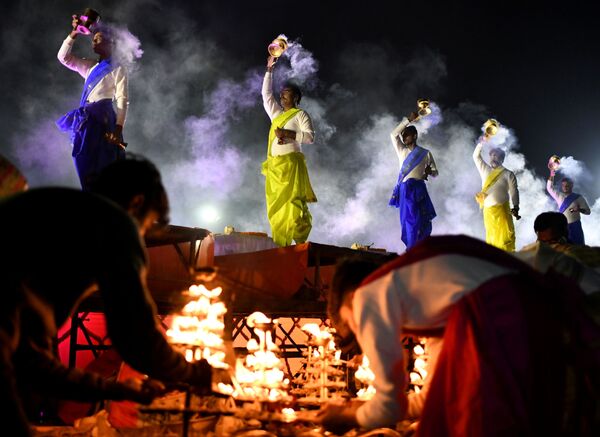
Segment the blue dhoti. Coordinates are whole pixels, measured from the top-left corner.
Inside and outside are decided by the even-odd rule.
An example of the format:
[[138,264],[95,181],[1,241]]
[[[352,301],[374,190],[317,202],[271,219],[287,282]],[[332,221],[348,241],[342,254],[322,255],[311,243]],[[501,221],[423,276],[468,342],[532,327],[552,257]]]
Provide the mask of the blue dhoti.
[[395,188],[389,205],[399,208],[400,219],[400,223],[402,230],[402,234],[401,238],[408,249],[415,245],[417,242],[429,236],[432,231],[432,219],[437,216],[434,207],[426,188],[425,181],[411,178],[404,182],[398,183]]
[[580,219],[576,221],[568,224],[568,237],[569,241],[573,244],[580,245],[585,245],[584,235]]
[[64,131],[70,131],[73,148],[72,154],[83,191],[90,190],[90,184],[98,173],[109,164],[117,160],[125,158],[125,151],[119,146],[109,142],[105,138],[106,133],[113,132],[116,126],[116,115],[110,98],[87,104],[66,114],[56,122],[58,127]]

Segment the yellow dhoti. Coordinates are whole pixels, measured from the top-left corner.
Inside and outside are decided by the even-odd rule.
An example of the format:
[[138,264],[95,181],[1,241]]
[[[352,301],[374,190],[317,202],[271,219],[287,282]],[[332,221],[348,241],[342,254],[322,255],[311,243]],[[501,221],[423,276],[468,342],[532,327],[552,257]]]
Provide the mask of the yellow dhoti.
[[273,241],[280,246],[288,246],[294,241],[299,244],[306,241],[312,228],[312,217],[308,209],[308,203],[317,201],[310,182],[304,156],[301,152],[294,152],[285,155],[271,156],[263,163],[262,172],[266,177],[266,201],[268,218],[271,228]]
[[491,245],[509,252],[515,251],[515,233],[513,221],[508,201],[506,203],[483,208],[484,225],[486,232],[486,242]]

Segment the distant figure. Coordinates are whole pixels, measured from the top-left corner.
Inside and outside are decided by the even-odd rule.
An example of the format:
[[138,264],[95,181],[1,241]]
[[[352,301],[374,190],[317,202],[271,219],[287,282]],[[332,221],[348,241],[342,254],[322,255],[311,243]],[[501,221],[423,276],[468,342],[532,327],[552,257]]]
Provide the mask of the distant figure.
[[398,126],[390,134],[393,145],[399,158],[400,170],[397,182],[388,205],[399,208],[401,231],[401,238],[408,250],[419,241],[431,235],[432,229],[432,221],[437,215],[428,193],[425,183],[429,175],[438,176],[438,171],[431,152],[417,144],[418,133],[416,128],[409,124],[417,118],[417,112],[412,112],[408,117],[404,117]]
[[[156,307],[146,284],[147,256],[141,239],[151,224],[168,222],[168,202],[159,172],[149,161],[123,160],[109,165],[98,177],[95,187],[97,194],[62,188],[33,189],[0,202],[0,264],[3,270],[0,281],[3,298],[0,314],[0,409],[3,413],[3,428],[24,430],[10,435],[26,435],[27,424],[15,382],[15,373],[20,375],[32,391],[73,399],[114,398],[133,397],[135,392],[111,391],[104,380],[65,369],[52,354],[52,338],[85,298],[93,293],[99,293],[103,303],[108,333],[115,348],[124,361],[140,372],[163,381],[186,382],[201,388],[210,388],[212,371],[206,360],[190,363],[168,343],[157,322]],[[10,427],[4,417],[10,417]]]
[[[507,169],[502,165],[505,158],[505,152],[499,148],[492,148],[489,152],[489,165],[484,161],[481,155],[484,142],[479,142],[473,153],[473,159],[480,175],[482,180],[482,189],[475,197],[483,211],[484,224],[486,232],[486,242],[494,246],[509,252],[515,251],[516,238],[512,216],[519,218],[519,194],[516,177],[513,172]],[[513,207],[511,210],[509,203],[509,194]]]
[[312,217],[308,208],[308,203],[317,201],[311,185],[305,160],[301,145],[314,143],[314,128],[310,117],[307,112],[297,107],[302,97],[300,89],[295,85],[287,82],[281,90],[279,102],[274,98],[272,90],[272,72],[276,60],[271,55],[268,60],[262,88],[263,105],[271,121],[268,142],[267,158],[262,165],[262,173],[265,177],[267,213],[274,242],[280,246],[289,246],[294,240],[297,244],[306,242],[312,227]]
[[550,177],[548,178],[546,187],[548,192],[556,202],[559,208],[559,212],[566,216],[568,223],[568,238],[571,243],[581,245],[585,245],[585,240],[581,222],[581,214],[590,215],[591,209],[583,196],[573,192],[573,183],[572,179],[566,177],[561,179],[561,192],[557,191],[554,187],[554,170],[551,170]]
[[[100,56],[97,60],[78,58],[71,53],[75,40],[80,33],[77,29],[78,22],[77,17],[73,15],[72,30],[61,46],[57,56],[60,62],[68,68],[80,74],[85,80],[83,92],[81,96],[79,107],[66,114],[56,122],[61,130],[71,132],[72,154],[83,191],[89,190],[91,181],[104,167],[114,161],[124,158],[123,127],[125,123],[128,106],[127,71],[112,58],[113,48],[113,36],[109,27],[99,27],[93,37],[92,44],[93,51]],[[116,114],[113,106],[113,99],[116,103]]]
[[600,271],[593,270],[600,267],[600,248],[589,247],[584,245],[576,245],[568,242],[568,225],[566,216],[558,212],[544,212],[537,216],[534,222],[534,227],[537,237],[537,241],[526,246],[514,254],[517,257],[543,273],[552,269],[576,281],[585,292],[589,294],[600,291]]

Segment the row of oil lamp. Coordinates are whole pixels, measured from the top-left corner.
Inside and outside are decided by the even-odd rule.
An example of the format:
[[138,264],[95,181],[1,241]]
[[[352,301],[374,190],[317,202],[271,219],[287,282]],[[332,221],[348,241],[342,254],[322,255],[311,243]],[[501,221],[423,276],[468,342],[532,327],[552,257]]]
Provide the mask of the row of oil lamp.
[[[278,322],[257,311],[246,318],[246,323],[255,335],[246,344],[247,355],[236,359],[233,370],[227,363],[223,336],[225,328],[224,319],[227,309],[220,299],[222,288],[208,289],[202,285],[194,285],[186,293],[191,299],[181,312],[173,317],[167,333],[168,340],[181,351],[189,362],[205,359],[215,368],[229,370],[231,384],[220,383],[213,389],[237,401],[250,402],[261,406],[262,411],[268,405],[276,405],[277,414],[282,422],[294,422],[299,413],[291,408],[281,408],[295,403],[300,406],[317,405],[331,401],[350,398],[347,388],[347,373],[350,363],[341,358],[341,351],[336,347],[333,336],[334,330],[326,326],[313,323],[306,324],[301,328],[308,336],[307,347],[304,352],[303,369],[292,382],[287,378],[279,355],[280,351],[273,335]],[[414,365],[409,373],[411,390],[418,393],[427,378],[427,346],[424,339],[413,344],[411,354]],[[369,367],[368,357],[363,356],[354,373],[357,387],[356,399],[365,401],[373,397],[375,390],[372,384],[375,376]]]

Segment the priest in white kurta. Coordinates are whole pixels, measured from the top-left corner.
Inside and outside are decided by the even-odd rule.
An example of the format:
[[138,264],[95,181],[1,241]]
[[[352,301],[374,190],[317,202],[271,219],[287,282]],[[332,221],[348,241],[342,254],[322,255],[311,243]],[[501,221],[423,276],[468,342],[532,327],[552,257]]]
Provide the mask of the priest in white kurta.
[[436,214],[433,204],[429,196],[425,183],[429,176],[438,176],[438,171],[431,152],[417,144],[418,133],[415,127],[409,124],[417,118],[417,113],[412,113],[404,118],[390,134],[391,140],[399,160],[400,170],[397,182],[389,202],[389,206],[394,206],[399,209],[400,223],[402,231],[401,238],[408,249],[431,234],[432,230],[432,221]]
[[265,186],[267,213],[274,242],[280,246],[287,246],[293,243],[305,243],[312,228],[312,218],[307,204],[318,201],[311,185],[304,155],[302,151],[302,144],[313,144],[315,133],[311,119],[307,112],[298,107],[301,97],[300,89],[290,82],[281,89],[278,103],[272,92],[272,73],[275,61],[271,56],[267,63],[267,70],[264,77],[262,89],[263,106],[271,121],[271,126],[268,139],[267,158],[262,165],[262,173],[266,178]]
[[548,192],[557,204],[561,213],[567,217],[569,233],[568,238],[571,243],[581,245],[585,245],[585,240],[581,222],[581,214],[589,215],[591,210],[585,198],[580,194],[573,192],[573,181],[569,178],[563,178],[561,181],[561,190],[559,191],[554,188],[554,175],[551,174],[546,187]]
[[[507,169],[502,164],[506,155],[503,150],[496,148],[490,149],[490,164],[486,163],[482,157],[483,142],[479,142],[473,153],[473,159],[482,180],[482,190],[475,196],[483,211],[484,224],[486,232],[486,242],[501,249],[511,252],[515,251],[515,244],[516,240],[512,215],[518,218],[519,204],[519,194],[517,180],[513,172]],[[512,203],[513,209],[509,205],[509,199]]]
[[[77,29],[78,19],[74,18],[72,31],[63,42],[57,56],[61,64],[80,75],[85,81],[83,91],[78,108],[66,114],[57,121],[58,128],[71,133],[71,139],[73,147],[72,153],[82,188],[88,191],[96,175],[110,163],[125,157],[123,138],[122,133],[126,118],[128,105],[127,74],[126,69],[115,62],[112,58],[112,37],[109,27],[100,28],[93,36],[92,45],[93,51],[99,55],[99,59],[88,59],[80,58],[72,54],[73,45],[79,33]],[[115,102],[116,112],[113,106]]]

